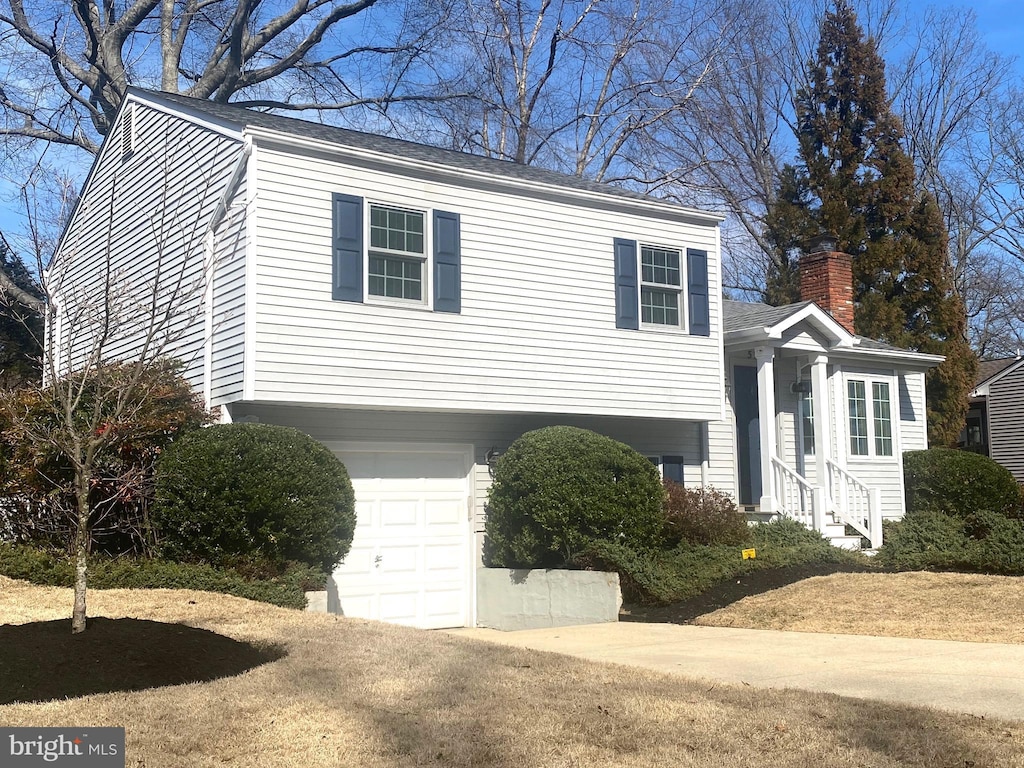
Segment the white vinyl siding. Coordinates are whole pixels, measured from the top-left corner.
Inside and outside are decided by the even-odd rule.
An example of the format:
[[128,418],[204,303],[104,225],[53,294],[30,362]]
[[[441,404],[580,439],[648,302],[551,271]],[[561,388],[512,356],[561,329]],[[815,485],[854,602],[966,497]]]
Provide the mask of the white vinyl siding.
[[245,255],[247,243],[246,208],[246,180],[243,178],[230,203],[226,216],[214,234],[212,303],[212,340],[211,407],[242,398],[243,393],[245,304]]
[[[256,150],[259,190],[254,398],[260,400],[361,407],[613,415],[704,420],[721,412],[720,287],[717,276],[716,226],[618,211],[619,203],[580,204],[496,190],[485,183],[469,186],[300,155],[258,143]],[[331,301],[331,193],[348,194],[410,210],[446,210],[461,215],[461,314],[431,313],[397,303]],[[709,251],[712,337],[630,332],[615,328],[613,239],[627,231],[644,242],[683,242]]]
[[[131,110],[134,139],[131,156],[122,158],[122,138],[130,129],[119,121],[111,130],[112,139],[104,147],[47,274],[62,301],[58,356],[63,370],[80,366],[95,342],[100,318],[86,311],[86,324],[73,319],[110,287],[113,321],[104,348],[104,360],[131,360],[139,355],[144,343],[184,362],[184,375],[202,392],[204,375],[206,248],[207,227],[241,152],[241,142],[140,105]],[[173,293],[177,292],[169,322],[158,322],[157,332],[147,339],[154,317],[161,318]]]

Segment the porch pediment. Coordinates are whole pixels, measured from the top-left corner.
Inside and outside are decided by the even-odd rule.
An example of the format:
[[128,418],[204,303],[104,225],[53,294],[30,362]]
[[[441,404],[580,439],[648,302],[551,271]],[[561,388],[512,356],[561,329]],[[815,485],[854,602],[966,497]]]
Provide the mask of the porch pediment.
[[838,348],[852,348],[856,343],[856,337],[845,329],[830,315],[812,302],[805,302],[779,307],[744,302],[726,301],[724,305],[725,343],[727,347],[744,347],[768,343],[777,347],[798,349],[806,351],[825,351]]

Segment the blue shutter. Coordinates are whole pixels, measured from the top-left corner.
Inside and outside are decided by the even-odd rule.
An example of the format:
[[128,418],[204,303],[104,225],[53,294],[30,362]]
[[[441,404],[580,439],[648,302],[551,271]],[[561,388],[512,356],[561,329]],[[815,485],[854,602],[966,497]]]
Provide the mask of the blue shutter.
[[363,215],[362,198],[336,193],[332,195],[333,215],[333,257],[332,261],[333,277],[332,297],[336,300],[359,302],[363,302]]
[[435,210],[433,218],[434,256],[434,311],[440,312],[461,313],[461,267],[460,244],[460,218],[458,214]]
[[710,331],[707,251],[687,249],[688,291],[689,315],[689,330],[692,335],[710,336]]
[[664,456],[662,461],[663,473],[664,479],[674,481],[680,484],[684,483],[683,468],[683,456]]
[[637,246],[636,241],[614,238],[614,247],[616,303],[616,328],[639,329],[639,308],[637,262]]

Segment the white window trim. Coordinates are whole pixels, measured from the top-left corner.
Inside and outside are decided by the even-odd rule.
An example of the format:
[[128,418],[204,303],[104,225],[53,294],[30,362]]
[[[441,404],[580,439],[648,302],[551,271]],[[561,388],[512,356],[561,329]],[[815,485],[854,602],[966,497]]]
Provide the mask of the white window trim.
[[[843,411],[845,420],[843,432],[848,462],[869,461],[878,459],[895,460],[900,456],[897,434],[899,418],[894,418],[894,391],[898,393],[893,377],[868,374],[849,373],[843,377]],[[849,382],[864,382],[865,390],[868,454],[854,454],[852,450],[850,426],[850,411]],[[878,454],[876,449],[873,385],[877,383],[885,383],[889,389],[889,414],[891,454]]]
[[[641,240],[637,240],[637,307],[639,327],[646,331],[677,333],[688,333],[688,303],[687,288],[688,284],[687,255],[687,247],[681,246],[660,244]],[[648,323],[643,321],[642,291],[646,287],[658,290],[676,290],[679,296],[679,323],[675,325],[656,323]],[[648,283],[643,280],[643,252],[644,248],[677,252],[679,257],[680,286],[676,288],[668,284],[654,283]]]
[[[434,210],[430,208],[419,208],[381,200],[367,199],[363,214],[363,244],[364,303],[372,305],[432,310],[433,303],[432,272],[433,266],[433,230]],[[423,237],[424,253],[420,255],[415,253],[385,249],[373,248],[370,243],[371,210],[374,206],[414,213],[422,214],[424,218],[423,227]],[[421,260],[421,300],[382,296],[370,293],[369,285],[370,281],[369,265],[371,253],[409,260]]]

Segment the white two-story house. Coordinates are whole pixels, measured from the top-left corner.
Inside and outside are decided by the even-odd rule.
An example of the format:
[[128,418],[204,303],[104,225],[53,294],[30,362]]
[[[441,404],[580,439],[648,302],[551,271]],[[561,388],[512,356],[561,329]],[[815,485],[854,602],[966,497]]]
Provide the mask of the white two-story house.
[[480,557],[491,463],[518,435],[543,425],[576,424],[628,443],[657,463],[666,478],[727,490],[755,515],[792,515],[832,536],[879,541],[881,517],[903,514],[901,450],[925,447],[924,372],[940,360],[860,340],[824,309],[809,303],[779,309],[722,301],[719,216],[554,172],[169,94],[132,90],[99,154],[49,270],[58,308],[48,336],[64,368],[73,367],[94,335],[95,313],[80,310],[109,284],[128,309],[107,330],[109,356],[129,358],[157,345],[184,361],[188,378],[223,420],[294,425],[328,445],[344,461],[356,489],[358,524],[352,551],[333,577],[332,590],[345,613],[430,628],[474,623],[474,576]]

